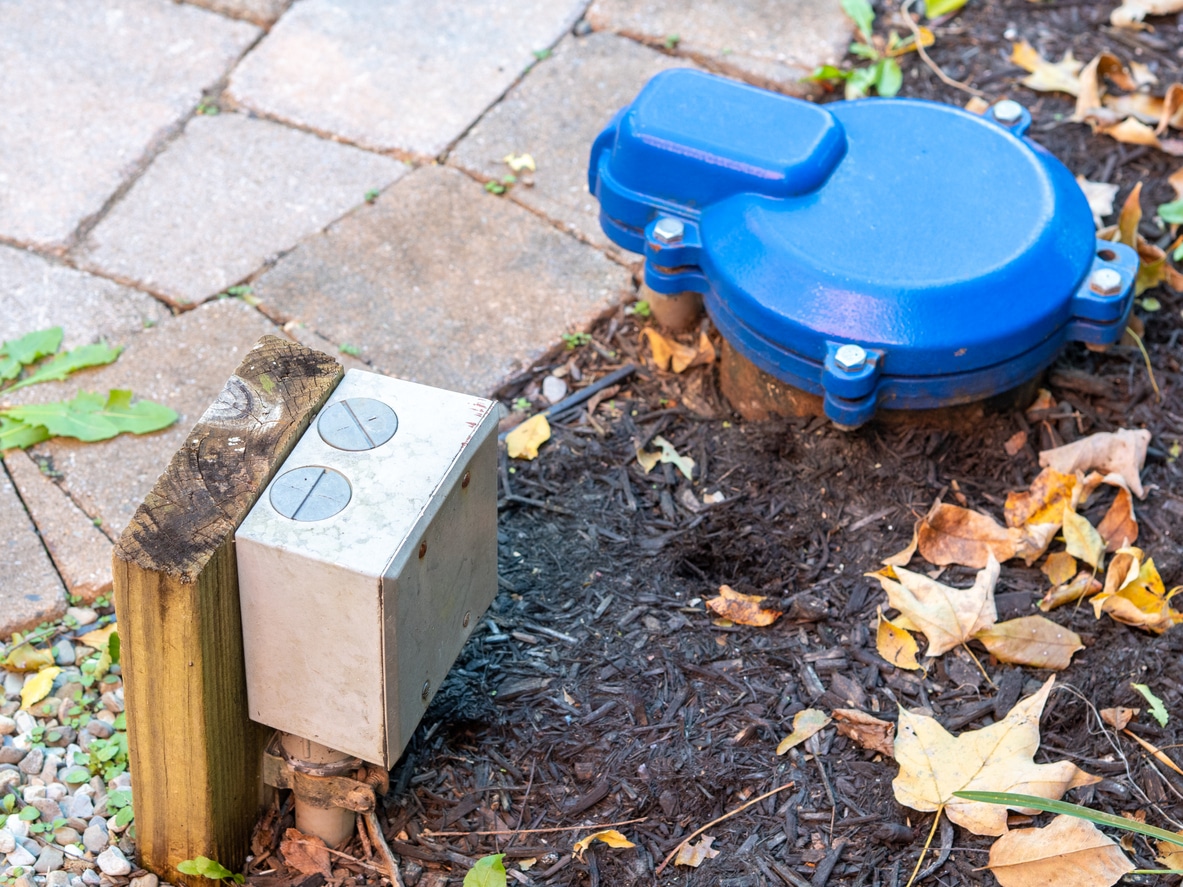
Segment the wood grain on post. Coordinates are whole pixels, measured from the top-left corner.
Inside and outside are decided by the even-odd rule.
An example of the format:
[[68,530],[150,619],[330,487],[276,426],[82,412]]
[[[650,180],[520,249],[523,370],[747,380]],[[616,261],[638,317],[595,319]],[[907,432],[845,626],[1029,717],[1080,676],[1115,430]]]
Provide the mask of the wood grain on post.
[[243,864],[262,795],[261,752],[267,733],[248,718],[234,535],[256,499],[341,378],[343,370],[333,358],[278,337],[266,336],[248,353],[213,405],[204,413],[132,519],[113,552],[114,594],[120,634],[137,843],[143,866],[172,883],[201,881],[177,873],[177,863],[203,854],[238,872]]

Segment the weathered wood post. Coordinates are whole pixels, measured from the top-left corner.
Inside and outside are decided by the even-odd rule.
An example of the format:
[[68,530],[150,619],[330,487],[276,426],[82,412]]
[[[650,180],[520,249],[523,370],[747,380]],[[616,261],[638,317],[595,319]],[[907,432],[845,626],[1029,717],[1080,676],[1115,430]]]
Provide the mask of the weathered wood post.
[[262,794],[261,770],[264,730],[248,718],[234,535],[256,499],[343,375],[333,358],[278,337],[266,336],[248,353],[219,396],[199,420],[122,535],[113,555],[114,594],[120,634],[137,841],[142,865],[171,883],[196,881],[176,872],[177,863],[202,854],[238,871],[243,863]]

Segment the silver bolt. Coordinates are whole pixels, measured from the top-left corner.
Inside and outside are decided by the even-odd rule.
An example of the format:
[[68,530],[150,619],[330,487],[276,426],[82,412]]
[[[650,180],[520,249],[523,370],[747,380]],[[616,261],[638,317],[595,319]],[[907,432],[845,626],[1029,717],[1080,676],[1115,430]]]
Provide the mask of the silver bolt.
[[424,683],[421,693],[421,698],[423,702],[427,702],[430,695],[430,682],[429,680]]
[[391,439],[397,430],[398,420],[394,411],[384,403],[370,398],[350,398],[333,403],[325,408],[317,421],[317,430],[324,441],[335,448],[348,451],[362,451],[376,448]]
[[1122,291],[1122,275],[1112,268],[1102,268],[1093,272],[1090,278],[1090,288],[1098,294],[1107,296],[1116,295]]
[[680,242],[684,236],[685,228],[684,223],[679,219],[667,217],[662,217],[654,226],[653,232],[656,239],[660,242],[668,244]]
[[280,476],[271,486],[270,499],[273,508],[280,514],[291,519],[304,522],[319,521],[329,518],[343,510],[351,498],[351,487],[345,476],[334,470],[318,466],[309,466],[291,470]]
[[1022,117],[1023,107],[1017,101],[1006,99],[995,104],[992,109],[993,116],[1000,122],[1007,124],[1013,123],[1017,121]]
[[847,344],[839,347],[834,354],[834,362],[841,369],[847,372],[854,372],[860,369],[866,364],[867,354],[864,348],[855,344]]

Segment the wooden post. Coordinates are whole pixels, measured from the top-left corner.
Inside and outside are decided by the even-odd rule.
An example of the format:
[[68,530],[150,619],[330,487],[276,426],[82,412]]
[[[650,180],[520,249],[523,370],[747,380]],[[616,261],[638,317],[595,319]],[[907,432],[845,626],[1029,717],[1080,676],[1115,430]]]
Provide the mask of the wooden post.
[[113,552],[114,593],[120,636],[137,842],[142,865],[168,882],[198,883],[175,870],[179,861],[205,855],[239,872],[249,849],[250,834],[262,799],[262,746],[267,732],[248,718],[234,534],[256,499],[341,378],[343,370],[333,358],[281,338],[266,336],[249,352],[220,395],[199,420],[133,518]]

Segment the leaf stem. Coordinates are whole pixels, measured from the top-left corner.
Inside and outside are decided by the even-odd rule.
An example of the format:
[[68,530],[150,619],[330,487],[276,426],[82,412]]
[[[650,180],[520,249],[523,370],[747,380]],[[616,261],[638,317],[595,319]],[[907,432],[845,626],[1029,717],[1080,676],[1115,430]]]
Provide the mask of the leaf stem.
[[1137,345],[1144,359],[1145,364],[1147,368],[1150,382],[1156,395],[1156,401],[1160,404],[1163,400],[1162,393],[1157,383],[1151,363],[1149,355],[1142,338],[1134,331],[1132,327],[1127,326],[1126,333],[1132,337]]
[[946,805],[942,804],[937,808],[931,828],[920,855],[905,887],[911,887],[919,872],[924,859],[930,847],[939,822]]

